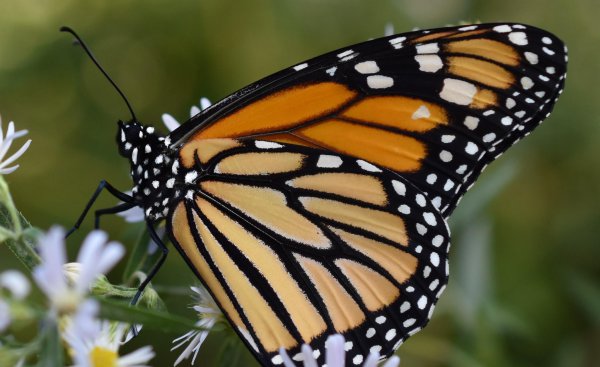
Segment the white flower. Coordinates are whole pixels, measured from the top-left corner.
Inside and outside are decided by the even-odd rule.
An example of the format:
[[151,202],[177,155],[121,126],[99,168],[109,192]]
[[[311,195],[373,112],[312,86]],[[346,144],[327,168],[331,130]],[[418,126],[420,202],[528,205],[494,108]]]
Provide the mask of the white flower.
[[123,338],[129,328],[126,324],[120,323],[113,323],[106,321],[96,321],[98,331],[92,336],[80,334],[80,330],[75,327],[76,323],[75,321],[68,325],[64,335],[65,340],[70,346],[73,360],[75,364],[73,367],[146,367],[148,362],[156,355],[151,346],[145,346],[130,353],[122,356],[119,353],[119,349],[122,344]]
[[[330,336],[329,336],[326,342],[326,365],[329,367],[345,367],[345,351],[344,347],[345,341],[343,336],[339,334],[335,334]],[[317,362],[313,355],[313,351],[310,346],[304,344],[301,349],[303,357],[303,367],[317,367]],[[379,353],[375,352],[371,352],[368,356],[362,367],[376,367],[380,357]],[[297,367],[282,347],[279,351],[285,367]],[[400,358],[397,356],[391,356],[382,367],[398,367],[400,363]]]
[[29,132],[26,130],[15,131],[15,127],[13,122],[11,121],[6,132],[6,136],[4,136],[1,118],[0,119],[0,175],[8,174],[14,172],[20,165],[15,165],[10,167],[6,167],[12,163],[21,156],[22,156],[31,144],[31,140],[29,140],[15,153],[10,156],[4,160],[4,158],[14,140],[27,134]]
[[0,288],[4,288],[9,290],[14,298],[18,300],[22,300],[29,294],[30,288],[30,284],[28,280],[21,272],[14,270],[7,270],[0,274]]
[[[139,206],[135,206],[131,208],[122,212],[117,213],[117,215],[123,217],[126,222],[130,223],[143,222],[145,219],[145,215],[143,209]],[[130,196],[132,195],[132,191],[130,190],[124,193]]]
[[386,24],[384,30],[384,36],[390,36],[395,34],[395,31],[393,23],[390,22]]
[[[181,124],[171,115],[165,112],[162,116],[163,123],[169,131],[173,131],[178,128]],[[200,100],[200,107],[196,106],[192,106],[190,110],[190,117],[192,117],[211,106],[211,101],[206,98],[202,97]]]
[[[30,284],[26,277],[21,272],[14,270],[7,270],[0,274],[0,290],[3,288],[9,290],[13,298],[17,300],[22,300],[29,294],[30,288]],[[10,304],[4,300],[0,298],[0,333],[7,329],[11,322],[11,313]],[[1,293],[0,296],[4,296]]]
[[177,349],[186,344],[188,344],[181,354],[174,363],[175,367],[182,361],[189,358],[193,352],[193,355],[191,364],[194,364],[198,353],[201,346],[207,337],[210,330],[222,316],[222,314],[216,303],[206,289],[199,287],[191,287],[191,290],[196,293],[197,300],[197,304],[193,306],[194,310],[199,313],[200,320],[195,324],[204,330],[193,330],[173,340],[173,343],[177,343],[171,350]]
[[0,333],[1,333],[7,329],[11,322],[11,318],[10,305],[6,302],[4,300],[0,299]]
[[42,261],[33,271],[33,277],[40,288],[46,295],[50,301],[53,312],[73,314],[86,296],[92,284],[98,276],[104,274],[118,262],[124,254],[124,249],[122,245],[116,242],[107,242],[108,237],[105,232],[98,230],[90,232],[84,241],[78,255],[77,260],[78,265],[66,264],[65,239],[65,232],[63,228],[54,226],[45,234],[40,236],[38,246]]

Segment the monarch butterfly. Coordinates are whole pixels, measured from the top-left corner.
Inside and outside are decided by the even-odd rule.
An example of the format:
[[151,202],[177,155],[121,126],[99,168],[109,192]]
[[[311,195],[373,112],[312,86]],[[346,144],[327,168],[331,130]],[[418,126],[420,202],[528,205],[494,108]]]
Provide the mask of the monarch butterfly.
[[78,221],[76,228],[104,187],[125,203],[96,212],[96,216],[123,211],[135,206],[143,207],[150,235],[162,247],[163,255],[140,290],[165,260],[168,251],[154,230],[154,225],[164,219],[171,242],[218,302],[229,322],[263,366],[282,365],[279,347],[299,361],[301,344],[309,344],[322,364],[327,334],[340,333],[346,338],[347,365],[359,365],[371,350],[388,358],[404,340],[426,325],[448,280],[448,253],[450,236],[446,220],[485,166],[530,132],[550,113],[563,87],[567,60],[566,48],[556,36],[534,27],[518,24],[480,24],[411,32],[372,40],[331,52],[278,72],[235,93],[198,114],[165,137],[139,123],[126,99],[133,118],[127,123],[120,122],[117,138],[120,154],[130,160],[134,189],[128,196],[102,181]]

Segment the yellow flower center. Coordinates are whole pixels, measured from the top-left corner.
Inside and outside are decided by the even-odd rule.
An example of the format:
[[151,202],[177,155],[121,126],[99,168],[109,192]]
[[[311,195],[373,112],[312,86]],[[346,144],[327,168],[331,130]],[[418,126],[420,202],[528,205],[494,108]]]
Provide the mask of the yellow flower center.
[[114,351],[103,347],[95,346],[90,352],[89,357],[90,355],[90,362],[93,367],[117,367],[118,354]]

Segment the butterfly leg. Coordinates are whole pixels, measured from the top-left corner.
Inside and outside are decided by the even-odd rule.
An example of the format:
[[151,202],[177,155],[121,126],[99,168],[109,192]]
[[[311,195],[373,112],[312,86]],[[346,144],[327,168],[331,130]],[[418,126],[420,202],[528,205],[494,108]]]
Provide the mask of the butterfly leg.
[[[151,238],[157,245],[162,252],[162,254],[155,265],[151,268],[146,277],[140,284],[136,293],[130,303],[131,306],[136,305],[141,295],[146,287],[154,277],[162,266],[169,252],[169,250],[159,236],[151,223],[147,221],[147,227]],[[138,334],[139,329],[135,326],[137,325],[132,325],[130,330],[135,338]]]
[[81,224],[84,220],[92,206],[98,198],[101,193],[105,189],[115,197],[122,201],[126,203],[133,204],[134,202],[134,198],[122,192],[115,188],[105,180],[102,180],[94,192],[83,211],[72,228],[67,232],[66,237],[67,237],[80,227]]
[[161,250],[162,254],[154,266],[151,268],[146,277],[140,284],[136,293],[131,302],[131,305],[135,305],[139,299],[145,288],[150,282],[154,277],[162,266],[168,255],[169,251],[168,247],[164,243],[159,236],[150,221],[146,221],[149,234],[152,240],[156,243],[160,250]]
[[96,210],[94,214],[95,214],[94,228],[99,230],[100,226],[100,220],[102,215],[113,214],[115,214],[123,212],[132,208],[136,206],[136,204],[132,203],[122,203],[113,207],[102,209]]

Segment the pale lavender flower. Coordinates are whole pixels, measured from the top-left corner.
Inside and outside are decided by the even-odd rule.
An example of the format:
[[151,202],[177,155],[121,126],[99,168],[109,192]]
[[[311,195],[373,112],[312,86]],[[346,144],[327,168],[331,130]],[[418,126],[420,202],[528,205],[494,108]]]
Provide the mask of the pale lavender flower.
[[53,312],[71,314],[76,313],[78,307],[87,295],[92,284],[98,276],[105,274],[124,256],[124,248],[119,242],[107,242],[108,237],[105,232],[98,230],[93,231],[85,238],[78,255],[77,260],[78,266],[66,265],[65,232],[63,228],[55,226],[39,238],[38,247],[42,261],[33,271],[33,278],[49,299]]
[[196,293],[196,304],[192,307],[199,314],[200,320],[195,324],[204,330],[193,330],[173,340],[176,344],[171,350],[177,349],[186,344],[188,344],[173,365],[177,366],[182,361],[189,358],[193,354],[191,365],[194,364],[200,348],[207,337],[211,328],[216,324],[218,320],[222,318],[222,314],[215,301],[205,288],[198,287],[191,287],[191,290]]
[[384,32],[384,36],[390,36],[395,34],[395,29],[393,23],[390,22],[385,25]]
[[[345,341],[343,336],[339,334],[336,334],[329,336],[326,342],[326,360],[325,362],[328,367],[345,367]],[[312,349],[309,345],[304,344],[301,349],[303,360],[302,367],[317,367],[318,365]],[[371,352],[361,366],[364,367],[376,367],[380,358],[379,352]],[[280,352],[281,361],[285,367],[300,367],[300,365],[296,365],[287,354],[285,350],[281,347]],[[398,367],[400,363],[400,358],[397,356],[393,356],[380,367]],[[361,357],[361,360],[353,361],[354,365],[359,365],[363,362]]]
[[14,140],[27,134],[28,130],[15,131],[14,123],[10,121],[5,137],[3,130],[1,117],[0,120],[0,174],[2,175],[14,172],[19,166],[18,164],[13,166],[7,167],[25,153],[31,143],[30,139],[24,144],[14,153],[7,158],[4,159]]
[[5,301],[2,299],[0,299],[0,333],[4,332],[9,326],[12,320],[11,315],[10,309],[10,305]]
[[22,300],[29,294],[31,286],[27,278],[20,272],[16,270],[7,270],[0,274],[0,288],[4,288],[10,291],[13,297],[18,300]]
[[[5,289],[9,291],[11,295],[11,297],[17,300],[22,300],[30,293],[30,284],[26,277],[21,272],[14,270],[7,270],[0,274],[0,290]],[[2,332],[8,328],[12,320],[10,303],[0,297],[0,332]]]

